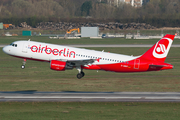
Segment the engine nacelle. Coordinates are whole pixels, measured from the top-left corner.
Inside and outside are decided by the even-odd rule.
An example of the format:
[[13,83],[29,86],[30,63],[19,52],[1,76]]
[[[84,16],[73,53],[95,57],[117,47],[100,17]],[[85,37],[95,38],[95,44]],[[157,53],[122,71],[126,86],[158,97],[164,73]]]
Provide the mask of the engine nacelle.
[[52,70],[61,71],[65,71],[66,67],[66,62],[54,60],[51,60],[50,67]]

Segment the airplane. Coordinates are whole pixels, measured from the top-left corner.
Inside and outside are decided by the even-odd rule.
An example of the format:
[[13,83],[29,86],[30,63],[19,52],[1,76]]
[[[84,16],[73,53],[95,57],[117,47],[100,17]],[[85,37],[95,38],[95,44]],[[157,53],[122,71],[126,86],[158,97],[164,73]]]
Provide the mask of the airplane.
[[166,34],[163,38],[162,38],[146,52],[142,55],[138,56],[131,56],[100,51],[90,50],[78,48],[59,45],[45,43],[32,41],[28,40],[18,41],[16,41],[4,47],[3,50],[5,53],[11,56],[20,58],[24,59],[23,63],[21,67],[23,69],[25,68],[26,60],[46,61],[50,63],[50,67],[52,70],[61,71],[69,70],[75,68],[78,70],[77,78],[80,79],[86,74],[83,71],[83,69],[94,70],[100,70],[116,72],[136,72],[157,71],[171,69],[173,69],[173,65],[164,62],[167,56],[170,49],[172,43],[174,39],[175,35]]

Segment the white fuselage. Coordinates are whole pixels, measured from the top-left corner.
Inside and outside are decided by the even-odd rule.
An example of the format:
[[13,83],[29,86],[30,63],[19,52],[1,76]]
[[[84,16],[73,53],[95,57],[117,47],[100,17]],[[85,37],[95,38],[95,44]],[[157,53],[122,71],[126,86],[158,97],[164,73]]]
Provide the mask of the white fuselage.
[[[4,51],[8,54],[14,56],[23,58],[39,60],[44,61],[49,61],[57,59],[58,60],[78,60],[95,59],[102,58],[98,61],[96,61],[92,64],[104,64],[119,63],[128,61],[138,58],[136,57],[130,56],[112,53],[106,52],[97,51],[71,47],[67,46],[57,45],[45,43],[30,41],[17,41],[12,44],[18,45],[16,47],[11,45],[4,47],[3,50]],[[7,51],[9,52],[6,52]]]

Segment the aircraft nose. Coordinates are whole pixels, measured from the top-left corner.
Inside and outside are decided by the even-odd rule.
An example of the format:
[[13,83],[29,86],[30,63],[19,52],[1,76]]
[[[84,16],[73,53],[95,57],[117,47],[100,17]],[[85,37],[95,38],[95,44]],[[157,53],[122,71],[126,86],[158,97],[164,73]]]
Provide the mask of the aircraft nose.
[[6,45],[5,47],[2,48],[4,49],[2,49],[4,53],[8,54],[6,53],[8,53],[8,49]]

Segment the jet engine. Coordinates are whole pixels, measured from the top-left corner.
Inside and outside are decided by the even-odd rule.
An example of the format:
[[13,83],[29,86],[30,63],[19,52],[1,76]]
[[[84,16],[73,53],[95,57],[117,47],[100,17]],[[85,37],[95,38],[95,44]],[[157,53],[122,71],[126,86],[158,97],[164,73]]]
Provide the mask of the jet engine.
[[54,60],[51,60],[50,67],[52,70],[61,71],[65,71],[66,66],[66,62]]

